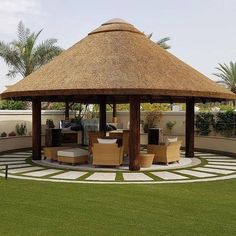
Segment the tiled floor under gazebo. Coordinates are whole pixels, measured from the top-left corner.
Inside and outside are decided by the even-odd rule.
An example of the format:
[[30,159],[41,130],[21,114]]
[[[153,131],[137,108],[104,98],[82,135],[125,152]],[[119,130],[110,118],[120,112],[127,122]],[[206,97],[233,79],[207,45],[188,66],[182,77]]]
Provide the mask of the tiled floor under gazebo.
[[138,172],[129,172],[125,165],[121,168],[93,168],[90,166],[73,167],[69,166],[58,166],[54,163],[39,162],[35,163],[30,163],[29,158],[31,155],[31,151],[24,151],[20,152],[15,152],[3,155],[0,156],[0,176],[5,176],[5,165],[7,164],[9,168],[8,175],[9,178],[27,179],[31,180],[57,182],[84,183],[101,183],[126,184],[137,183],[141,184],[176,183],[198,182],[207,181],[212,181],[236,178],[236,159],[231,157],[208,153],[203,153],[197,152],[195,158],[190,159],[184,158],[183,153],[182,154],[182,159],[178,167],[177,164],[167,166],[159,165],[154,165],[150,168],[142,169]]

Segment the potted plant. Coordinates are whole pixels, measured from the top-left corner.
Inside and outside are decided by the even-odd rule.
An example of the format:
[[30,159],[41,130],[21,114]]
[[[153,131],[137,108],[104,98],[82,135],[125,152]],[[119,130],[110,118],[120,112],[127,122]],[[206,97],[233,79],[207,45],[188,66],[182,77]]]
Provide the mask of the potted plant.
[[27,132],[26,123],[20,123],[22,124],[17,124],[16,127],[16,133],[21,136],[26,135]]
[[55,127],[54,123],[52,119],[48,119],[47,118],[46,123],[47,128],[55,128]]
[[160,120],[162,116],[162,113],[158,110],[153,110],[155,111],[151,111],[146,113],[144,121],[142,122],[143,126],[144,133],[147,133],[149,128],[154,128]]
[[12,131],[7,135],[10,137],[16,136],[16,132]]
[[176,121],[168,121],[166,124],[166,126],[168,130],[170,135],[171,135],[172,130],[175,125],[176,125]]
[[2,132],[4,133],[1,133],[1,137],[7,137],[7,136],[6,132]]

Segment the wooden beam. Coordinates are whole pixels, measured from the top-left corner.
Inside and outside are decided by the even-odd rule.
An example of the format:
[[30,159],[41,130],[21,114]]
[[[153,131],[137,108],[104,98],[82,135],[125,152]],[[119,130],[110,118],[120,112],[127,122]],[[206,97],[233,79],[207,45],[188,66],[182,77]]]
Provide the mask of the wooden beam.
[[186,149],[185,156],[188,157],[194,157],[194,102],[195,102],[193,97],[188,97],[190,98],[186,98],[186,122],[185,139],[185,145]]
[[100,100],[99,113],[99,130],[101,131],[105,131],[106,129],[106,97],[104,96],[102,96]]
[[32,159],[35,160],[40,160],[41,158],[41,101],[38,99],[33,99],[32,102]]
[[130,126],[129,145],[129,169],[133,171],[140,170],[140,165],[138,157],[139,157],[140,147],[140,97],[138,96],[131,96],[130,99]]
[[67,100],[65,103],[65,120],[69,120],[69,103]]

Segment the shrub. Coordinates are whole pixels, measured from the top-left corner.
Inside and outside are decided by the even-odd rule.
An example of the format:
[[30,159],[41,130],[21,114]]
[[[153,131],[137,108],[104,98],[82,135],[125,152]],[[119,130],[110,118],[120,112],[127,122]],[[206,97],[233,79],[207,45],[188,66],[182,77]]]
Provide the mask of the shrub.
[[1,100],[0,103],[0,110],[25,110],[27,107],[27,103],[22,101],[18,101],[6,100]]
[[235,135],[236,129],[236,112],[233,110],[229,110],[225,112],[218,112],[216,116],[215,129],[216,132],[229,137]]
[[199,134],[202,135],[208,135],[211,131],[211,125],[214,125],[214,115],[212,113],[208,112],[200,112],[200,113],[196,115],[196,120],[195,125],[198,130]]

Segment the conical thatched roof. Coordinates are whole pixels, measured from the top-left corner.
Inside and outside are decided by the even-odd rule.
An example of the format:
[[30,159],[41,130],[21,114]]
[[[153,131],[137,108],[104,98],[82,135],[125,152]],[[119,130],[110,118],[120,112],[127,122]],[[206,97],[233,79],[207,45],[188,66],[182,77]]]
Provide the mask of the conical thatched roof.
[[91,32],[86,37],[58,56],[50,62],[6,90],[1,96],[3,98],[14,98],[29,99],[35,96],[50,98],[66,97],[73,96],[72,98],[90,96],[86,98],[102,95],[113,95],[113,97],[134,94],[138,94],[143,96],[143,101],[150,99],[162,100],[166,98],[183,98],[189,96],[212,99],[216,98],[220,99],[236,99],[235,95],[206,77],[148,39],[145,35],[130,24],[120,19],[115,19],[105,23],[100,27]]

